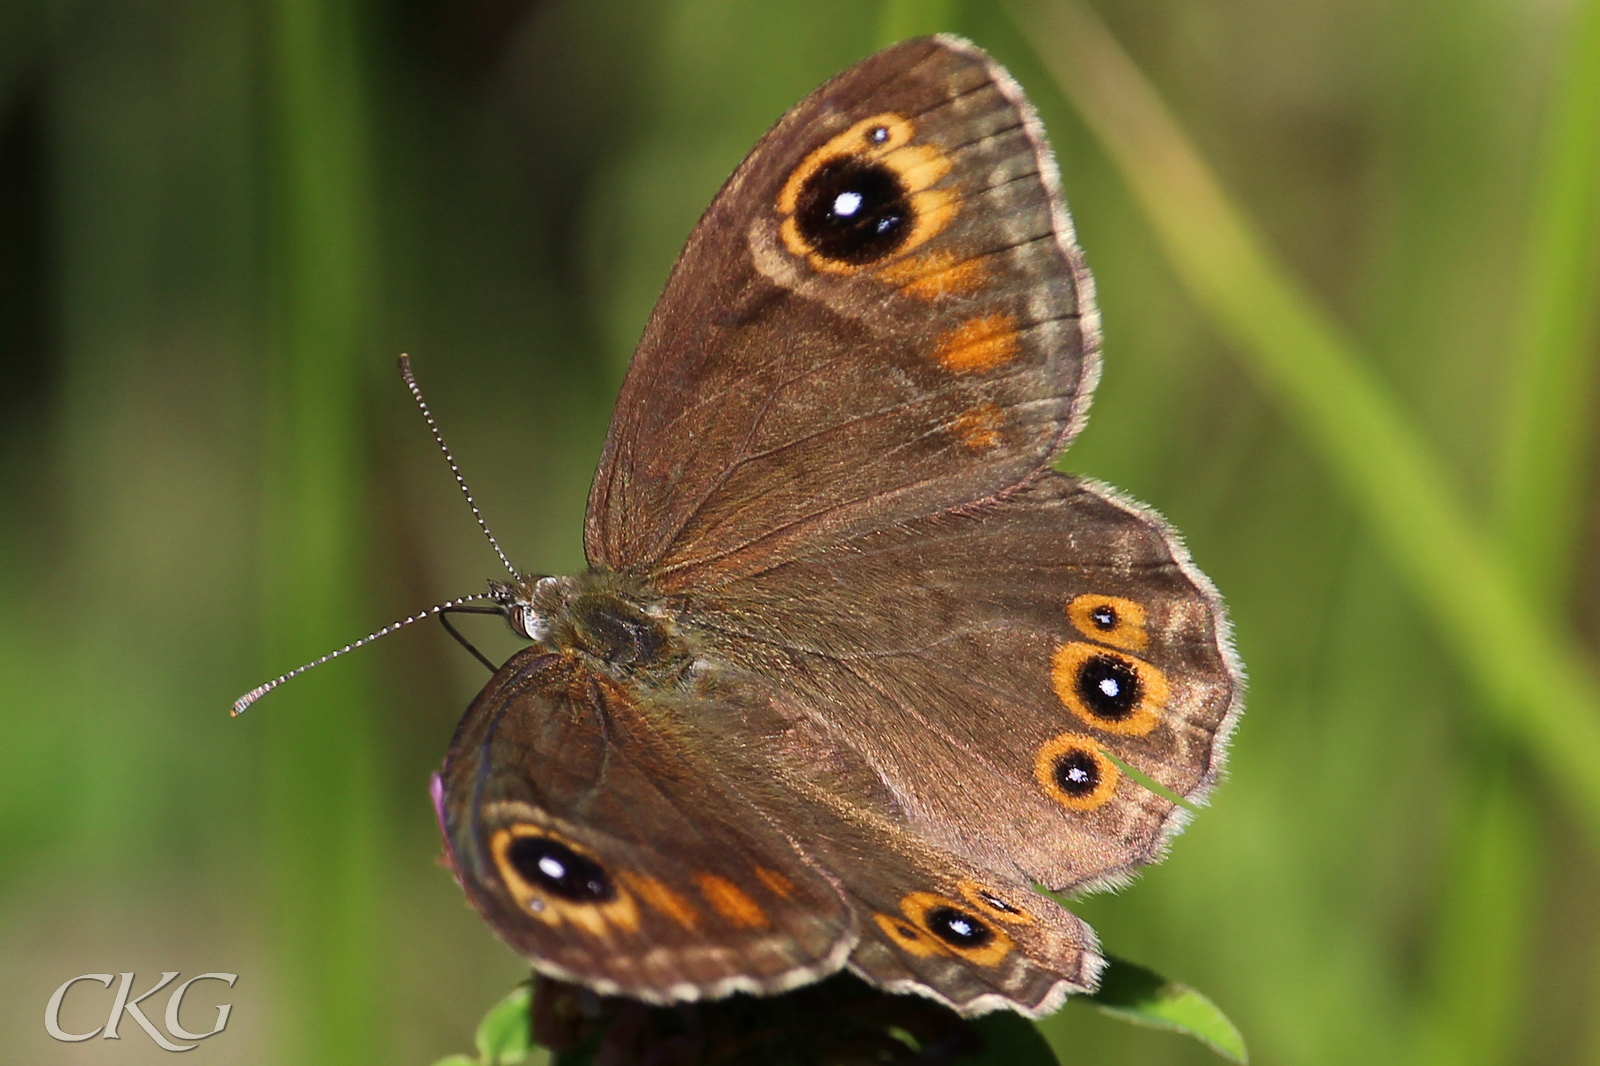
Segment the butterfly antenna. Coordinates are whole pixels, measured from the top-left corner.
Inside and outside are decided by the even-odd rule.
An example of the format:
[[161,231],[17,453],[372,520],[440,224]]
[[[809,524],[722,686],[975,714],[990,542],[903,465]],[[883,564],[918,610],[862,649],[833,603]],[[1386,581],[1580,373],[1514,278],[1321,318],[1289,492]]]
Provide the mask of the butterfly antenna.
[[233,703],[231,714],[236,717],[273,689],[313,668],[337,658],[411,624],[455,609],[466,603],[493,598],[488,594],[477,594],[449,601],[412,616],[399,620],[341,648],[303,665],[251,690]]
[[499,559],[514,579],[521,582],[522,576],[502,549],[483,516],[424,398],[412,372],[408,354],[401,354],[398,361],[401,374],[447,462],[479,526]]

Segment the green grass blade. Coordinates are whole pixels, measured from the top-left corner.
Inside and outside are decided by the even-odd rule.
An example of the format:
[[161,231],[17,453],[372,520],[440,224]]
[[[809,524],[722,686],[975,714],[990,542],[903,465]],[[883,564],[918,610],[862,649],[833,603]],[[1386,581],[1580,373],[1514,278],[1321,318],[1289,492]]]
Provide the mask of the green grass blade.
[[[267,602],[274,666],[281,669],[346,643],[370,625],[367,612],[356,610],[364,539],[360,381],[372,286],[366,210],[375,198],[362,146],[367,135],[356,31],[348,6],[313,0],[277,0],[269,7],[271,97],[275,122],[273,242],[276,297],[273,437],[269,451]],[[377,829],[380,809],[370,731],[371,701],[359,659],[314,672],[242,721],[266,737],[266,820],[272,858],[274,910],[270,937],[284,1001],[283,1021],[274,1033],[279,1061],[347,1066],[384,1061],[376,948],[383,887]]]
[[[1523,280],[1522,330],[1513,349],[1512,382],[1498,497],[1499,528],[1507,555],[1541,605],[1556,613],[1572,608],[1570,586],[1576,572],[1594,439],[1595,348],[1600,332],[1600,138],[1600,0],[1580,0],[1571,12],[1565,62],[1551,81],[1539,170],[1534,179],[1531,230]],[[1474,1041],[1479,1045],[1508,1045],[1502,1033],[1515,1023],[1514,1007],[1481,988],[1459,988],[1458,999],[1472,1002],[1475,1029],[1485,1029],[1482,1017],[1502,1022]],[[1482,930],[1459,928],[1453,938],[1457,952],[1482,960]],[[1600,1033],[1590,1037],[1589,1061],[1600,1061]],[[1423,1031],[1440,1043],[1449,1038],[1434,1031]],[[1444,991],[1459,987],[1441,980]]]
[[[1527,594],[1554,614],[1571,607],[1567,587],[1576,566],[1587,462],[1592,443],[1589,423],[1600,259],[1600,2],[1586,0],[1572,9],[1566,59],[1550,82],[1521,293],[1521,319],[1509,350],[1510,396],[1496,503],[1503,555],[1521,578]],[[1526,1006],[1523,997],[1532,950],[1526,942],[1534,921],[1542,856],[1537,813],[1502,773],[1486,778],[1472,774],[1458,788],[1467,793],[1447,859],[1425,991],[1420,1002],[1412,1061],[1419,1066],[1504,1062],[1511,1055]]]
[[1436,457],[1361,355],[1273,255],[1225,193],[1154,91],[1093,14],[1071,0],[1013,4],[1020,21],[1058,85],[1085,119],[1129,185],[1191,297],[1229,339],[1258,383],[1321,454],[1367,520],[1497,722],[1526,745],[1596,838],[1600,840],[1600,686],[1573,635],[1534,603],[1510,576],[1453,493]]
[[1600,0],[1585,0],[1574,7],[1566,63],[1559,72],[1551,94],[1541,162],[1535,182],[1531,235],[1525,270],[1521,332],[1514,349],[1513,378],[1499,499],[1501,529],[1510,557],[1539,602],[1562,607],[1562,592],[1573,574],[1592,440],[1592,403],[1600,282]]
[[1108,965],[1101,977],[1100,987],[1094,994],[1082,999],[1103,1012],[1138,1025],[1180,1032],[1201,1041],[1223,1057],[1238,1063],[1248,1063],[1248,1053],[1243,1037],[1231,1021],[1212,1001],[1191,987],[1168,980],[1148,968],[1113,957],[1108,957]]
[[1513,1061],[1526,981],[1528,935],[1533,923],[1541,830],[1536,813],[1503,767],[1486,778],[1473,776],[1465,789],[1443,882],[1426,988],[1419,1007],[1416,1043],[1410,1061],[1416,1066],[1465,1066]]

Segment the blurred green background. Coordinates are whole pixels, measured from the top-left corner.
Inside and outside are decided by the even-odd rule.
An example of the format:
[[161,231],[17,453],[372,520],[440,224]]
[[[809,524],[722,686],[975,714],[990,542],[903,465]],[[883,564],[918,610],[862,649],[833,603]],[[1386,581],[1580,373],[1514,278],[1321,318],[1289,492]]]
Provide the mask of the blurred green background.
[[[484,671],[429,624],[305,676],[234,722],[228,703],[258,681],[434,602],[475,591],[497,570],[392,368],[405,350],[507,552],[530,572],[578,569],[583,498],[627,357],[681,242],[713,191],[765,128],[814,85],[903,31],[966,32],[1013,69],[1047,120],[1105,315],[1106,371],[1092,419],[1062,466],[1108,480],[1166,512],[1228,599],[1253,687],[1226,785],[1162,864],[1125,892],[1080,903],[1110,949],[1205,990],[1241,1027],[1259,1064],[1600,1063],[1600,703],[1588,652],[1599,626],[1591,410],[1600,172],[1600,3],[1577,0],[1095,0],[1099,16],[1176,116],[1177,127],[1140,125],[1156,107],[1077,8],[846,0],[4,0],[0,14],[0,1058],[39,1064],[167,1061],[131,1023],[119,1042],[54,1043],[40,1023],[51,990],[81,972],[236,971],[231,1025],[186,1062],[420,1064],[468,1046],[475,1021],[526,972],[467,908],[444,870],[425,786]],[[1207,1062],[1200,1046],[1069,1007],[1043,1026],[1070,1063]],[[1196,185],[1184,136],[1249,221],[1242,228]],[[100,1025],[89,985],[68,1028]],[[514,646],[488,621],[473,628],[493,655]]]

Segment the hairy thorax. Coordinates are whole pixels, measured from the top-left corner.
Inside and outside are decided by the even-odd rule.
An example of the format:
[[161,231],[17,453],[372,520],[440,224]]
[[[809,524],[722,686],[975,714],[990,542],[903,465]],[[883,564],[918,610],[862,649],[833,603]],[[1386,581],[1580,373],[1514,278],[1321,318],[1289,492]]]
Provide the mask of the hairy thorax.
[[531,578],[513,585],[495,584],[492,588],[514,629],[527,639],[558,654],[572,656],[598,672],[614,678],[659,687],[683,682],[695,657],[670,605],[635,579],[612,571],[595,570],[573,576]]

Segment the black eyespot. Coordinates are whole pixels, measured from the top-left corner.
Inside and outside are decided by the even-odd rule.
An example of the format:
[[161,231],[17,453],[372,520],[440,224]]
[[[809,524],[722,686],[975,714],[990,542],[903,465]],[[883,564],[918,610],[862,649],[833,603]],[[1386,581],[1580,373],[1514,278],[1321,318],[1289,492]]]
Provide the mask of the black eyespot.
[[1084,705],[1092,714],[1108,720],[1119,721],[1129,716],[1137,707],[1142,696],[1142,685],[1137,671],[1123,659],[1107,655],[1094,655],[1084,660],[1077,677],[1078,694]]
[[823,163],[804,183],[794,215],[801,236],[814,251],[826,258],[855,265],[869,264],[894,252],[909,237],[913,213],[907,192],[896,173],[890,167],[848,155]]
[[868,139],[875,144],[881,144],[886,142],[889,138],[890,132],[887,127],[881,126],[877,126],[868,131]]
[[924,919],[929,930],[944,941],[957,947],[970,948],[980,947],[990,942],[994,935],[991,929],[976,917],[951,907],[938,907],[928,912]]
[[615,890],[604,870],[599,864],[556,841],[545,837],[522,836],[514,839],[507,850],[507,860],[527,882],[569,901],[583,903],[602,903],[614,898]]
[[981,891],[976,894],[985,904],[995,910],[1003,913],[1014,914],[1020,913],[1019,910],[993,894]]
[[1090,795],[1100,786],[1101,778],[1099,762],[1090,751],[1074,748],[1065,752],[1056,759],[1053,769],[1055,782],[1064,794],[1075,799]]
[[1101,604],[1095,606],[1090,612],[1090,617],[1097,628],[1106,631],[1116,629],[1118,618],[1115,610],[1110,604]]

